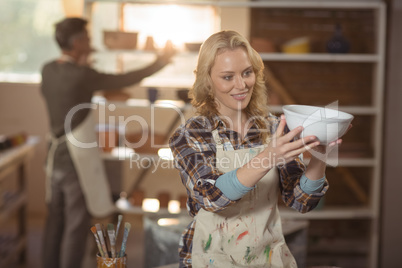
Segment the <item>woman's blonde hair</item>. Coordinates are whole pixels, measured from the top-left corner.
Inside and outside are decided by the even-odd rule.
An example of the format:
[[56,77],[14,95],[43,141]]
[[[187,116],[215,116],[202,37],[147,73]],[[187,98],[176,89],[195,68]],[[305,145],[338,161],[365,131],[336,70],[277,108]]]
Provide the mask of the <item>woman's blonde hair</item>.
[[269,112],[267,103],[268,101],[268,96],[264,78],[264,64],[259,54],[251,46],[247,39],[235,31],[220,31],[210,36],[202,45],[199,54],[197,66],[194,72],[196,76],[193,86],[190,90],[189,95],[192,104],[196,109],[199,115],[211,118],[219,114],[216,103],[214,98],[213,85],[210,73],[215,61],[217,55],[225,51],[240,48],[244,49],[248,55],[252,65],[256,80],[250,102],[245,111],[248,117],[254,119],[259,129],[266,131],[261,131],[261,138],[267,138],[269,134],[269,126],[266,118]]

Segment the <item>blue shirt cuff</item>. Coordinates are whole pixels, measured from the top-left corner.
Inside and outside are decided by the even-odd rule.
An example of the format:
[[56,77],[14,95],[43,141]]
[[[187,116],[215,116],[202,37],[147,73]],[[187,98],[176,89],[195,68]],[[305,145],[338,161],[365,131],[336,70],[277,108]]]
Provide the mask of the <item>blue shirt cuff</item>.
[[239,199],[248,192],[254,188],[255,187],[247,187],[241,184],[238,179],[237,176],[237,169],[234,170],[226,173],[220,176],[216,181],[215,186],[220,189],[225,196],[231,200],[234,201]]
[[306,177],[305,174],[303,174],[300,180],[300,186],[303,191],[308,194],[312,194],[319,193],[321,192],[324,186],[325,181],[326,177],[325,176],[318,180],[311,180]]

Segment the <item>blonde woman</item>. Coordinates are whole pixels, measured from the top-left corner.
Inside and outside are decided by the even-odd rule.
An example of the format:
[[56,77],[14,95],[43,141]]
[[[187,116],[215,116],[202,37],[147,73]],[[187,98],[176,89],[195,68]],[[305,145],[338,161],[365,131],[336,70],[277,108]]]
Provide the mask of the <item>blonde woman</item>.
[[[287,247],[283,236],[277,204],[278,194],[281,194],[286,205],[304,213],[313,209],[328,189],[328,183],[325,177],[326,163],[313,157],[306,169],[298,156],[307,150],[321,147],[313,135],[297,140],[293,139],[302,131],[301,127],[285,133],[286,122],[283,116],[279,119],[269,113],[267,102],[267,92],[263,76],[264,65],[258,53],[253,49],[245,38],[235,31],[221,31],[209,37],[202,45],[195,73],[196,79],[190,94],[193,106],[197,109],[198,115],[190,119],[176,130],[170,139],[170,145],[184,185],[188,195],[187,205],[189,213],[194,219],[183,233],[179,250],[181,267],[297,267],[295,260]],[[330,145],[331,148],[340,143],[340,139]]]

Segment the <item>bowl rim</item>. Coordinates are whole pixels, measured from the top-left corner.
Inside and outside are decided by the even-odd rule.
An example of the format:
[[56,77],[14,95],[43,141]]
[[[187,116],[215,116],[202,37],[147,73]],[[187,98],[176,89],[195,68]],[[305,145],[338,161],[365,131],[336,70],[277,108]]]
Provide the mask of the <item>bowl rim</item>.
[[[338,112],[343,118],[336,117],[334,118],[328,118],[324,117],[324,118],[320,116],[320,119],[324,120],[328,120],[347,121],[351,120],[355,117],[351,114],[343,111],[325,107],[320,106],[306,105],[291,104],[289,105],[283,105],[282,107],[283,111],[299,117],[310,116],[317,118],[319,117],[314,115],[315,111],[324,109]],[[301,107],[316,108],[316,110],[312,113],[300,113],[293,110],[291,109],[294,107]]]

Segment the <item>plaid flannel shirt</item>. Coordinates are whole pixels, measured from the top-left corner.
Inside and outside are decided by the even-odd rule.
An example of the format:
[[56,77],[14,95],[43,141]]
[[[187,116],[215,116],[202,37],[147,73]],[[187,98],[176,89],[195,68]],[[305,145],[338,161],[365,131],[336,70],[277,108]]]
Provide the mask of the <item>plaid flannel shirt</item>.
[[[216,148],[211,131],[218,128],[219,135],[224,145],[225,150],[251,148],[262,145],[262,142],[259,135],[261,130],[257,129],[257,125],[253,124],[243,140],[241,138],[238,133],[227,128],[224,122],[217,116],[211,120],[200,116],[189,119],[185,125],[180,126],[170,138],[169,145],[174,155],[176,168],[180,171],[181,180],[187,191],[188,198],[187,203],[187,208],[190,216],[194,217],[201,208],[211,212],[217,212],[236,202],[228,199],[215,185],[216,179],[223,174],[215,167],[216,159]],[[304,213],[313,209],[328,189],[328,181],[325,181],[324,187],[320,193],[310,195],[302,191],[300,187],[300,178],[306,169],[301,159],[297,159],[282,166],[278,166],[280,177],[280,189],[283,200],[287,207],[291,207],[300,212]],[[191,267],[191,261],[192,243],[196,222],[194,219],[182,234],[179,248],[180,260],[180,267]],[[279,123],[279,119],[275,116],[271,115],[266,118],[270,123],[270,133],[274,133]]]

